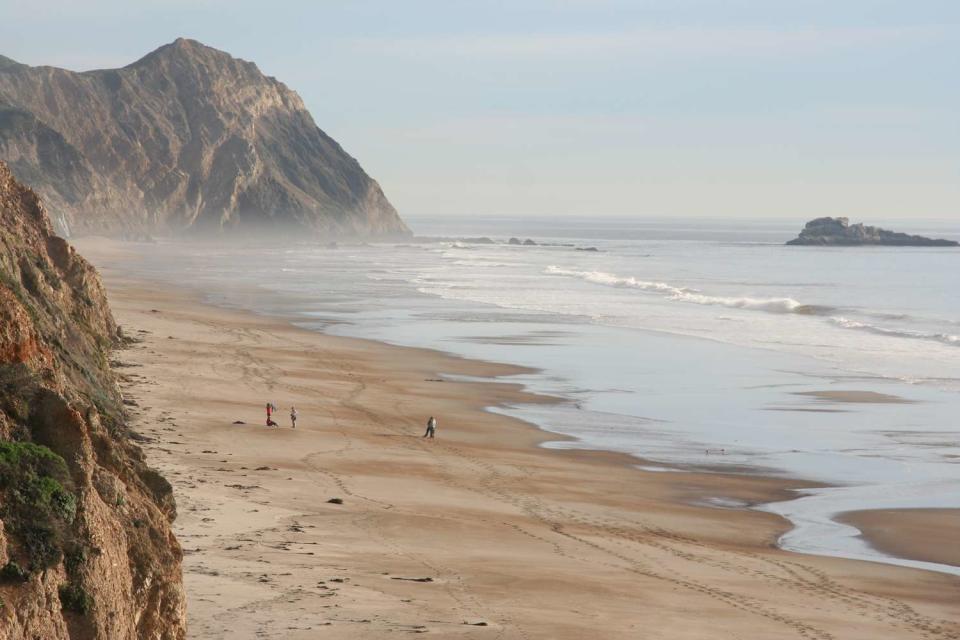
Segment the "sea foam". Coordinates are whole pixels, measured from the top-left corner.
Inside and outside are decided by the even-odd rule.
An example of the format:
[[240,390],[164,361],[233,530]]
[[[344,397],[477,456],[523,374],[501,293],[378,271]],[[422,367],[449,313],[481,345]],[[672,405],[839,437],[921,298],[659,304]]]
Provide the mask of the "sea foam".
[[836,316],[829,319],[838,326],[849,329],[859,330],[881,335],[895,337],[933,341],[952,346],[960,346],[960,336],[952,334],[936,332],[932,334],[914,330],[890,328],[853,320],[842,316]]
[[551,265],[544,270],[546,274],[577,278],[597,284],[615,287],[632,288],[663,294],[667,299],[703,305],[710,305],[751,310],[756,310],[774,313],[792,313],[808,315],[814,315],[824,312],[826,308],[813,305],[806,305],[794,299],[785,297],[769,298],[731,297],[707,295],[688,288],[678,287],[662,282],[640,280],[633,277],[626,277],[600,271],[584,271],[567,269]]

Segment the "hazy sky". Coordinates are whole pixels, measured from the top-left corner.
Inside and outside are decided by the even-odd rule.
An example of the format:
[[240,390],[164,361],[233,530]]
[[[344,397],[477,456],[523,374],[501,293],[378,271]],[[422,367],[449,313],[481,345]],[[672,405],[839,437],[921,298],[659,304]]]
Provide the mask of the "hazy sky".
[[124,65],[178,36],[190,37],[252,61],[302,94],[320,127],[340,141],[380,183],[402,214],[478,214],[482,213],[788,216],[845,215],[860,219],[914,216],[960,219],[960,3],[956,0],[509,0],[356,0],[326,1],[168,0],[164,2],[0,0],[0,53],[29,64],[52,64],[78,70]]

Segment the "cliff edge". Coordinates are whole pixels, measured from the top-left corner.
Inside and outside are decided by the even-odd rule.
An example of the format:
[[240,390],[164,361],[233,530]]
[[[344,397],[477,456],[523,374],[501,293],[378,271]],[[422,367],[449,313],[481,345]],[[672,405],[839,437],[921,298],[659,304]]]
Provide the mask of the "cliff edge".
[[142,452],[130,440],[124,421],[122,399],[108,362],[109,352],[123,340],[111,315],[98,274],[66,241],[52,234],[51,223],[36,193],[15,180],[7,166],[0,161],[0,640],[123,638],[182,640],[185,636],[184,596],[181,581],[181,550],[170,529],[176,510],[169,483],[145,464]]
[[839,246],[863,246],[870,245],[893,246],[958,246],[958,242],[942,239],[932,239],[921,236],[895,232],[871,226],[866,226],[861,223],[850,225],[847,217],[821,217],[808,222],[797,238],[787,241],[786,245]]
[[299,95],[274,78],[263,75],[255,64],[183,37],[122,68],[79,73],[52,67],[35,67],[0,58],[0,160],[6,161],[17,177],[41,193],[61,236],[70,232],[121,235],[131,233],[188,234],[234,232],[364,236],[409,235],[409,231],[378,185],[340,145],[317,127]]

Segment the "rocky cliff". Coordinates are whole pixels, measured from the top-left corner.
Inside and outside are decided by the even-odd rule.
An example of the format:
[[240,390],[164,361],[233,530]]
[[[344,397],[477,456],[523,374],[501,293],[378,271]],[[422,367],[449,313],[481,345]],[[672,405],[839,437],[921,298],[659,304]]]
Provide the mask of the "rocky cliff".
[[108,352],[121,341],[96,271],[62,239],[52,234],[51,224],[36,193],[16,182],[7,167],[0,161],[0,640],[125,638],[177,640],[185,637],[184,598],[181,583],[181,551],[169,527],[176,511],[169,483],[145,464],[141,451],[129,441],[117,384],[108,362]]
[[45,200],[59,231],[110,233],[141,232],[161,233],[242,231],[314,233],[320,235],[405,235],[410,233],[375,181],[335,141],[318,128],[298,95],[276,79],[263,75],[256,65],[191,40],[177,39],[124,68],[78,73],[51,67],[31,67],[0,56],[0,160],[5,160],[18,178],[35,188]]
[[859,224],[850,225],[847,217],[822,217],[808,222],[797,238],[786,242],[787,245],[851,246],[872,245],[905,246],[958,246],[957,242],[949,240],[928,238],[920,236],[890,231],[876,227]]

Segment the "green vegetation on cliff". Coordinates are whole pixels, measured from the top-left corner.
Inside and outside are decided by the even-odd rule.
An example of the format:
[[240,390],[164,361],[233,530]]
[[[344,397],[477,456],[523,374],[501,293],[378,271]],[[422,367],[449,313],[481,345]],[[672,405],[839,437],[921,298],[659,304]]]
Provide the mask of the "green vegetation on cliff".
[[27,442],[0,442],[0,517],[10,532],[23,540],[31,571],[39,571],[53,566],[63,557],[64,547],[70,536],[67,528],[75,519],[77,504],[75,495],[65,487],[72,484],[64,459],[46,447]]

